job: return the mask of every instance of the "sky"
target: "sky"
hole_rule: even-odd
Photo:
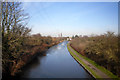
[[[28,13],[30,17],[28,25],[28,27],[32,28],[32,30],[31,34],[34,34],[39,33],[44,36],[53,36],[57,37],[58,35],[62,33],[63,36],[72,36],[77,34],[78,35],[90,35],[95,34],[97,35],[102,34],[107,32],[105,31],[111,31],[116,33],[117,35],[118,31],[118,3],[116,2],[23,2],[23,8],[25,9],[25,13]]]

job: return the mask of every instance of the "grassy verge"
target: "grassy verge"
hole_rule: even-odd
[[[101,66],[100,66],[93,61],[88,58],[84,56],[83,56],[79,53],[73,49],[79,56],[83,58],[90,63],[96,67],[107,75],[111,78],[118,78],[120,80],[120,78],[113,74],[109,71],[103,67]],[[92,75],[96,78],[102,78],[96,74],[93,70],[89,68],[90,67],[85,64],[74,54],[72,52],[69,48],[68,46],[68,49],[72,56],[81,63],[84,67],[86,69],[90,72],[91,72]],[[69,45],[70,44],[66,45],[69,46]]]
[[[66,47],[68,48],[68,50],[73,57],[80,62],[83,67],[88,71],[92,73],[90,74],[95,78],[100,78],[96,73],[85,64],[84,63],[83,61],[82,61],[74,54],[72,52],[69,48],[70,47]],[[68,45],[67,44],[67,46],[68,46]]]

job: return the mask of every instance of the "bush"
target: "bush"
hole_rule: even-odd
[[[85,37],[80,38],[76,38],[72,40],[70,45],[77,51],[83,55],[93,60],[98,64],[102,66],[103,66],[114,74],[120,76],[120,66],[119,68],[120,64],[120,55],[118,49],[119,49],[118,42],[120,45],[120,40],[118,40],[119,36],[117,36],[112,32],[107,32],[106,34],[97,36],[93,36],[84,38]]]

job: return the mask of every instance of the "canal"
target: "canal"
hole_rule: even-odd
[[[92,78],[90,74],[89,76],[89,73],[79,64],[77,62],[70,54],[67,49],[67,45],[68,41],[63,41],[65,42],[59,43],[59,44],[52,47],[47,50],[45,54],[44,52],[44,55],[40,55],[38,56],[30,63],[25,67],[23,72],[22,74],[22,78]]]

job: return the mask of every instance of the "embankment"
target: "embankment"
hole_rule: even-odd
[[[98,65],[91,60],[83,56],[73,49],[69,44],[69,42],[67,46],[70,53],[73,58],[81,65],[84,67],[85,70],[87,70],[94,78],[103,78],[103,79],[106,78],[106,79],[112,79],[113,78],[113,79],[118,79],[118,77],[114,75],[112,73],[107,70],[105,70],[106,69]],[[104,71],[106,71],[105,73]],[[102,70],[102,69],[104,69]],[[104,70],[104,71],[103,70]]]
[[[22,55],[17,59],[15,61],[11,62],[11,65],[9,69],[10,69],[11,73],[10,74],[4,73],[2,73],[2,77],[4,78],[10,76],[8,77],[13,77],[17,75],[21,72],[22,72],[22,68],[23,68],[34,59],[37,55],[45,53],[46,50],[53,46],[58,44],[59,43],[61,42],[54,42],[56,43],[52,43],[48,45],[42,45],[36,46],[32,46],[32,48],[30,48],[27,52]]]

